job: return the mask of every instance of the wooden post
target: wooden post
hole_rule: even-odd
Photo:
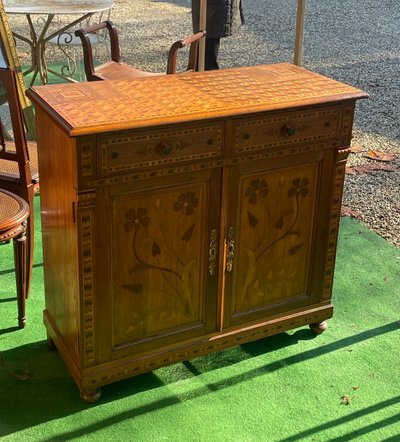
[[[198,0],[200,1],[199,10],[200,11],[199,18],[199,30],[206,31],[206,22],[207,4],[207,0]],[[205,38],[202,38],[199,43],[199,49],[198,70],[200,71],[204,71],[205,61]]]
[[[294,64],[301,66],[302,62],[303,51],[304,29],[304,22],[305,8],[306,0],[298,0],[297,7],[296,31],[295,42]]]

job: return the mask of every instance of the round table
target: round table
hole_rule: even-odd
[[[60,35],[73,28],[78,24],[96,13],[110,10],[114,5],[114,0],[95,0],[93,1],[85,0],[3,0],[4,8],[7,14],[22,14],[26,16],[29,28],[29,36],[13,32],[14,37],[26,43],[30,46],[31,56],[31,67],[23,73],[25,74],[33,73],[29,86],[33,84],[38,74],[42,84],[47,84],[48,80],[48,73],[50,72],[66,80],[74,81],[71,77],[67,77],[49,68],[46,62],[45,55],[46,44],[51,40]],[[54,32],[50,32],[49,28],[56,15],[73,15],[78,17],[62,26]],[[33,15],[45,16],[42,27],[38,29],[34,25]]]

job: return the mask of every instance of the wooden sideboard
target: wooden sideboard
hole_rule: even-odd
[[[36,106],[41,193],[45,288],[44,320],[50,343],[56,346],[80,389],[82,398],[90,403],[98,399],[103,385],[166,365],[305,325],[312,325],[316,332],[324,330],[323,321],[332,316],[331,296],[345,164],[351,140],[355,100],[367,96],[362,91],[287,63],[188,74],[184,76],[164,76],[127,81],[54,85],[34,87],[27,93]]]

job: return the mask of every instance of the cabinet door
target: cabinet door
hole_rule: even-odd
[[[317,303],[320,297],[323,280],[323,267],[330,202],[330,191],[332,179],[333,151],[321,152],[290,156],[286,160],[265,161],[257,164],[249,163],[233,169],[229,175],[225,188],[230,190],[228,205],[228,221],[226,227],[225,300],[224,319],[224,326],[228,327],[293,310]]]
[[[113,350],[113,357],[129,354],[129,347],[133,346],[135,352],[157,347],[204,334],[216,329],[217,289],[218,275],[216,249],[216,233],[219,226],[221,171],[218,169],[171,177],[112,186],[104,200],[110,224],[110,242],[108,249],[111,276],[108,289],[102,293],[107,311],[104,320],[108,325],[108,331],[102,330],[103,339],[110,340],[108,348]]]

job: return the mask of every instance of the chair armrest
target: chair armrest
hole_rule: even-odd
[[[199,40],[205,37],[206,32],[200,31],[195,34],[186,37],[173,43],[169,51],[168,57],[167,70],[167,74],[176,74],[176,64],[177,54],[178,50],[190,45],[189,57],[189,61],[186,70],[189,71],[193,70],[197,70],[198,62],[198,48]]]
[[[111,21],[108,20],[92,25],[86,28],[82,28],[75,31],[75,35],[81,39],[83,50],[83,54],[85,73],[88,81],[96,80],[92,46],[89,34],[92,34],[104,29],[107,29],[109,35],[111,48],[111,57],[114,62],[121,63],[120,54],[118,33],[116,28]]]

